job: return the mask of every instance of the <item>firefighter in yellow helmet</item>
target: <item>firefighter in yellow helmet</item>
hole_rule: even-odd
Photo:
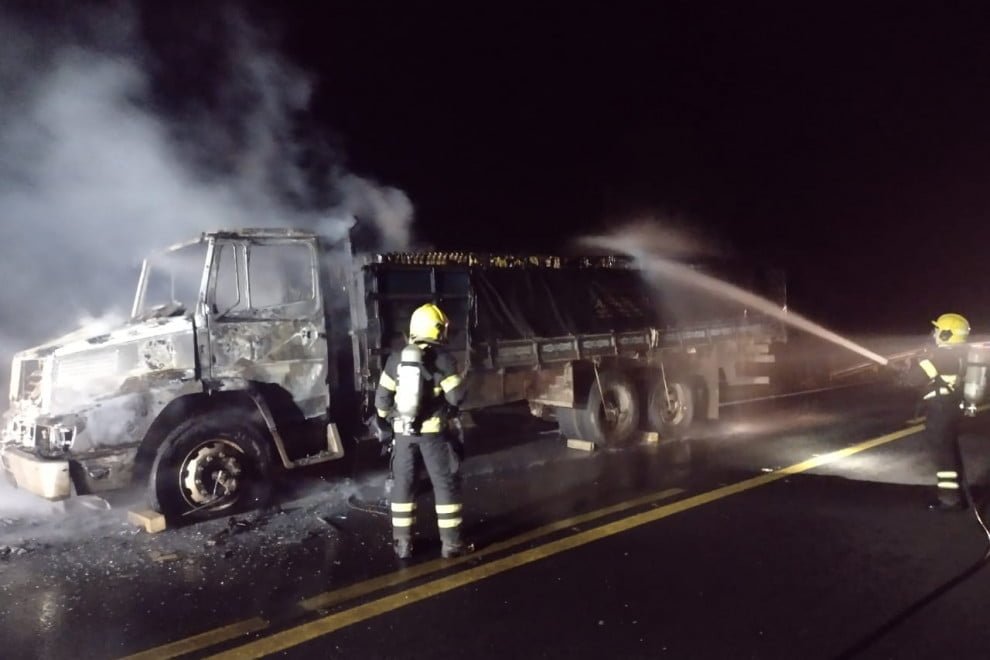
[[[400,353],[390,355],[380,377],[375,399],[380,440],[387,441],[394,436],[391,461],[394,482],[390,497],[394,547],[399,559],[408,559],[412,553],[412,528],[415,518],[416,506],[414,489],[417,452],[422,458],[435,494],[435,507],[443,558],[459,557],[470,549],[461,536],[462,504],[459,474],[460,454],[456,439],[448,432],[449,422],[454,419],[467,393],[454,357],[446,348],[449,320],[440,308],[430,302],[416,309],[410,318],[409,343]]]
[[[962,388],[966,359],[966,342],[970,333],[970,326],[966,318],[957,313],[945,313],[932,322],[935,347],[922,354],[909,372],[908,383],[922,385],[922,399],[925,407],[926,429],[925,433],[935,464],[935,480],[937,496],[928,508],[941,511],[964,510],[968,506],[963,487],[963,467],[957,440],[960,422],[963,415]]]

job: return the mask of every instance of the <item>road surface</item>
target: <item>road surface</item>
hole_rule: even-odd
[[[568,449],[550,426],[505,411],[474,431],[465,471],[466,530],[478,551],[460,560],[440,560],[429,499],[421,499],[415,560],[404,564],[393,558],[381,502],[384,468],[372,463],[347,480],[327,470],[296,475],[275,509],[148,535],[125,523],[123,508],[44,516],[19,510],[0,513],[0,632],[6,657],[241,657],[476,658],[689,658],[984,657],[990,645],[990,571],[978,570],[988,542],[973,515],[928,512],[930,466],[909,397],[877,386],[863,386],[727,408],[721,422],[698,428],[694,439],[591,452]],[[962,443],[973,483],[990,481],[990,421],[980,416],[968,421]]]

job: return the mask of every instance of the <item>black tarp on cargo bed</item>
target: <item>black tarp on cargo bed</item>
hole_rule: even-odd
[[[623,268],[575,267],[551,268],[506,268],[447,266],[420,266],[376,264],[367,269],[369,291],[374,291],[378,306],[382,346],[394,349],[402,344],[409,316],[415,307],[425,302],[434,301],[441,305],[451,319],[451,346],[457,350],[465,345],[465,330],[471,327],[472,343],[533,338],[634,331],[654,327],[665,330],[695,327],[740,320],[744,312],[742,307],[684,286],[664,281],[648,283],[638,270]],[[743,287],[761,290],[749,272],[708,265],[703,270],[723,277]],[[469,309],[469,296],[473,298],[473,307]]]
[[[558,270],[540,269],[475,270],[472,274],[472,284],[476,295],[478,340],[491,338],[510,339],[635,331],[651,327],[670,329],[701,326],[741,319],[744,310],[742,306],[686,286],[662,280],[655,284],[646,282],[639,271],[628,269],[567,268]],[[735,273],[733,280],[741,286],[760,290],[744,273]],[[718,268],[708,267],[704,272],[724,274]]]
[[[642,329],[656,325],[657,311],[647,287],[636,272],[619,269],[529,269],[478,270],[471,274],[476,298],[478,339],[512,339],[571,335]]]

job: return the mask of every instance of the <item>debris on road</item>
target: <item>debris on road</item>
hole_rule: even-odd
[[[174,552],[164,553],[153,549],[149,554],[152,560],[157,563],[165,563],[180,560],[180,555]]]
[[[29,552],[27,548],[16,546],[0,546],[0,560],[6,560],[13,556],[20,556],[28,553]]]
[[[164,515],[149,509],[147,510],[128,511],[127,518],[130,523],[143,528],[150,534],[154,534],[166,530],[166,521]]]

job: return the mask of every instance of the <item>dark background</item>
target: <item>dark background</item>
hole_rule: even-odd
[[[646,3],[564,3],[531,7],[503,2],[428,9],[368,4],[278,10],[292,55],[321,73],[316,112],[344,136],[353,167],[405,188],[417,206],[417,233],[440,246],[478,249],[551,250],[580,232],[603,229],[636,213],[670,214],[757,261],[779,264],[789,272],[791,308],[839,327],[858,330],[927,329],[928,318],[950,309],[969,315],[973,324],[990,322],[986,259],[990,202],[990,24],[983,2],[840,6],[834,3]]]
[[[963,312],[978,328],[990,327],[986,257],[990,203],[990,22],[985,3],[814,3],[710,2],[626,3],[522,3],[238,2],[292,60],[316,75],[311,124],[327,129],[350,169],[407,191],[416,208],[416,238],[444,249],[556,251],[578,236],[618,226],[634,216],[655,215],[674,220],[755,262],[780,266],[789,273],[790,308],[843,330],[926,333],[929,320],[943,311]],[[209,20],[217,20],[216,3],[146,3],[141,11],[146,33],[160,61],[183,63],[160,77],[165,99],[202,94],[209,88]]]

